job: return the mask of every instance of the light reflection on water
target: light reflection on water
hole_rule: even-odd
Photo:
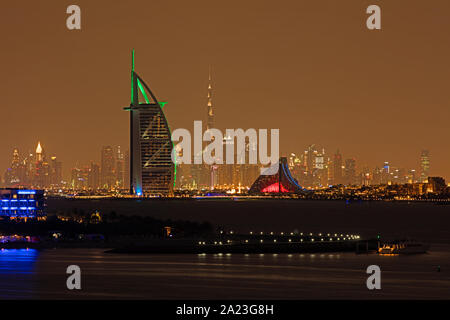
[[[0,295],[0,299],[29,298],[33,297],[33,283],[32,279],[35,271],[35,264],[39,255],[39,251],[35,249],[0,249],[0,282],[1,286]]]
[[[0,274],[13,273],[28,273],[33,271],[33,267],[39,254],[38,250],[34,249],[0,249]]]

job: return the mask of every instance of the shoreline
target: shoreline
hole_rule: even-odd
[[[201,245],[195,244],[195,240],[186,240],[181,243],[158,241],[152,244],[138,244],[132,243],[124,244],[107,242],[87,243],[53,243],[49,242],[35,243],[9,243],[0,245],[0,250],[19,249],[34,249],[38,250],[59,249],[105,249],[105,253],[134,254],[225,254],[234,253],[249,254],[280,253],[314,253],[337,252],[347,252],[364,253],[374,251],[377,247],[377,243],[373,240],[354,240],[334,242],[318,242],[302,243],[298,242],[284,243],[271,243],[229,244],[217,245],[211,244]]]
[[[163,201],[219,201],[223,200],[234,201],[243,201],[247,200],[252,201],[257,200],[268,201],[272,200],[279,201],[289,200],[290,201],[314,201],[347,202],[347,201],[354,202],[397,202],[402,203],[406,202],[419,203],[433,203],[445,205],[450,205],[450,198],[434,199],[395,198],[367,198],[357,197],[325,198],[298,197],[286,195],[278,196],[241,196],[237,195],[223,196],[200,196],[202,195],[185,197],[134,197],[112,196],[67,196],[47,195],[47,199],[52,200],[70,200],[74,201],[83,200],[98,200],[133,201],[156,201],[154,202]]]

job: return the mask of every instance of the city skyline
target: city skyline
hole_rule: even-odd
[[[0,146],[0,290],[2,300],[39,301],[92,300],[101,307],[109,300],[128,314],[142,307],[168,318],[290,318],[307,308],[321,313],[323,301],[333,301],[332,314],[350,314],[349,303],[393,300],[396,306],[404,301],[436,301],[450,298],[450,132],[450,93],[448,89],[450,45],[450,0],[421,1],[251,0],[131,1],[79,0],[75,3],[52,1],[2,1],[0,28],[2,32],[0,103],[3,107]],[[126,309],[115,302],[134,300],[144,302]],[[386,314],[382,305],[374,308]]]
[[[164,111],[172,128],[191,128],[193,120],[204,120],[208,66],[214,69],[214,102],[217,128],[280,128],[281,154],[285,156],[311,143],[322,145],[328,150],[340,149],[342,153],[372,167],[384,162],[401,163],[405,167],[418,167],[418,153],[425,149],[430,150],[432,157],[431,174],[450,178],[448,163],[450,151],[447,146],[449,110],[445,86],[449,66],[445,62],[450,52],[449,44],[436,32],[449,25],[444,13],[450,4],[439,1],[439,12],[432,8],[424,12],[421,6],[405,2],[387,3],[383,6],[386,32],[381,37],[359,26],[365,19],[362,8],[346,4],[327,3],[333,10],[323,10],[323,5],[311,3],[299,5],[289,1],[273,12],[250,1],[242,5],[242,11],[234,12],[231,5],[223,4],[220,10],[211,10],[200,4],[196,10],[185,4],[180,4],[176,13],[149,21],[149,35],[158,43],[159,51],[138,40],[147,34],[130,21],[140,21],[135,17],[121,16],[123,23],[108,30],[102,28],[107,21],[98,4],[87,3],[82,6],[90,16],[83,31],[69,33],[60,19],[58,6],[39,4],[39,10],[48,10],[47,18],[30,19],[38,4],[30,4],[26,11],[21,4],[7,4],[2,24],[10,30],[4,39],[14,45],[0,53],[0,59],[12,62],[5,65],[5,73],[13,76],[2,80],[3,102],[12,118],[18,118],[24,110],[28,115],[18,126],[13,122],[6,122],[2,127],[4,134],[15,132],[12,139],[5,139],[0,144],[0,151],[9,156],[0,158],[0,169],[10,165],[10,153],[15,146],[24,152],[34,149],[36,140],[45,141],[46,149],[53,150],[64,164],[64,176],[79,161],[84,164],[97,157],[100,146],[115,144],[127,148],[128,117],[122,112],[120,101],[127,101],[129,84],[125,79],[128,75],[129,50],[135,46],[140,57],[140,69],[143,76],[167,104]],[[396,19],[397,15],[419,17],[423,23],[418,26]],[[17,27],[16,15],[37,23],[38,27]],[[161,2],[143,5],[143,9],[168,11],[169,6]],[[322,19],[334,21],[340,17],[340,28],[329,29],[321,25]],[[110,4],[113,17],[124,11],[124,4]],[[226,12],[235,14],[239,24],[233,26],[223,17]],[[181,34],[192,43],[183,55]],[[175,26],[187,18],[190,26],[184,31]],[[420,40],[437,50],[429,51],[426,46],[416,46]],[[20,95],[22,87],[27,87],[27,96]],[[106,75],[99,82],[96,74]],[[251,22],[244,19],[251,13]],[[289,37],[295,30],[296,38]],[[43,83],[38,88],[33,83]],[[21,86],[14,85],[20,80]]]
[[[337,184],[352,185],[368,185],[388,183],[395,183],[400,184],[418,182],[424,182],[434,173],[430,169],[430,150],[421,150],[418,165],[407,168],[401,165],[393,164],[389,160],[371,167],[358,161],[356,156],[351,156],[343,159],[338,147],[334,154],[327,152],[325,157],[325,147],[318,151],[314,144],[309,144],[303,154],[299,149],[287,153],[290,160],[290,168],[294,171],[295,178],[308,188],[315,187],[321,188]],[[131,173],[129,147],[126,152],[126,157],[121,151],[121,145],[116,145],[118,157],[113,156],[112,145],[102,146],[100,161],[90,160],[86,163],[80,163],[76,159],[76,165],[67,170],[67,180],[60,179],[62,185],[71,186],[76,189],[76,185],[90,189],[121,189],[130,188],[130,179]],[[208,188],[208,183],[211,190],[218,186],[233,184],[239,186],[245,181],[244,186],[250,187],[258,175],[254,172],[248,178],[243,171],[250,168],[231,168],[234,166],[205,166],[201,165],[197,170],[197,178],[193,172],[197,169],[188,169],[192,179],[187,183],[180,166],[179,178],[182,182],[176,180],[177,189],[195,184],[197,188]],[[139,77],[134,71],[135,63],[133,49],[132,54],[132,106],[135,100],[136,105],[142,104],[139,100],[140,95],[148,103],[150,102],[145,91],[154,99],[154,95],[139,82]],[[215,113],[213,105],[211,65],[208,74],[205,131],[214,128],[215,121]],[[18,156],[18,148],[13,149],[13,161],[1,181],[7,185],[7,176]],[[106,147],[110,152],[111,163],[105,171],[104,151]],[[87,181],[92,170],[98,170],[98,182]],[[42,148],[39,140],[37,148],[42,154]],[[302,166],[295,166],[293,162],[302,162]],[[162,109],[166,102],[157,102]],[[27,157],[32,156],[32,152],[28,152]],[[74,180],[82,180],[78,185]],[[60,167],[60,175],[64,176]],[[128,106],[124,110],[131,110]],[[309,154],[314,153],[314,158]],[[230,177],[224,177],[227,173]],[[141,91],[139,95],[138,87]],[[315,163],[320,159],[320,163]]]
[[[62,173],[63,164],[53,152],[47,152],[39,140],[35,152],[23,154],[16,148],[12,152],[10,166],[5,170],[1,180],[3,186],[13,186],[51,188],[67,188],[77,190],[104,190],[111,189],[123,191],[130,188],[130,154],[128,149],[124,150],[120,145],[114,145],[102,146],[99,150],[97,158],[70,168],[68,176]],[[386,161],[373,167],[369,167],[359,163],[357,159],[342,154],[338,148],[335,152],[313,144],[305,147],[303,151],[292,153],[286,158],[293,176],[304,188],[324,188],[334,185],[359,185],[406,184],[426,182],[428,177],[437,176],[430,173],[432,163],[429,150],[422,150],[418,159],[418,165],[414,167],[406,167],[401,164]],[[230,165],[215,165],[215,178],[214,187],[219,189],[225,186],[241,186],[248,189],[259,175],[259,165],[240,164]],[[211,170],[208,165],[184,165],[177,165],[178,177],[174,186],[177,190],[193,187],[198,190],[211,188],[210,181]]]

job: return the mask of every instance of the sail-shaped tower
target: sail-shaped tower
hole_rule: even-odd
[[[172,161],[171,155],[173,146],[170,129],[166,118],[164,114],[163,109],[165,102],[159,102],[156,97],[145,82],[135,71],[135,67],[134,50],[132,51],[131,84],[131,101],[130,106],[124,109],[130,111],[130,192],[137,196],[169,196],[173,194],[173,189],[175,177],[175,165]]]

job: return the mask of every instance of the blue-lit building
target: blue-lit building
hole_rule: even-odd
[[[1,203],[0,218],[4,217],[15,218],[34,218],[41,219],[45,217],[45,205],[44,190],[31,190],[7,188],[0,188],[0,195]]]

